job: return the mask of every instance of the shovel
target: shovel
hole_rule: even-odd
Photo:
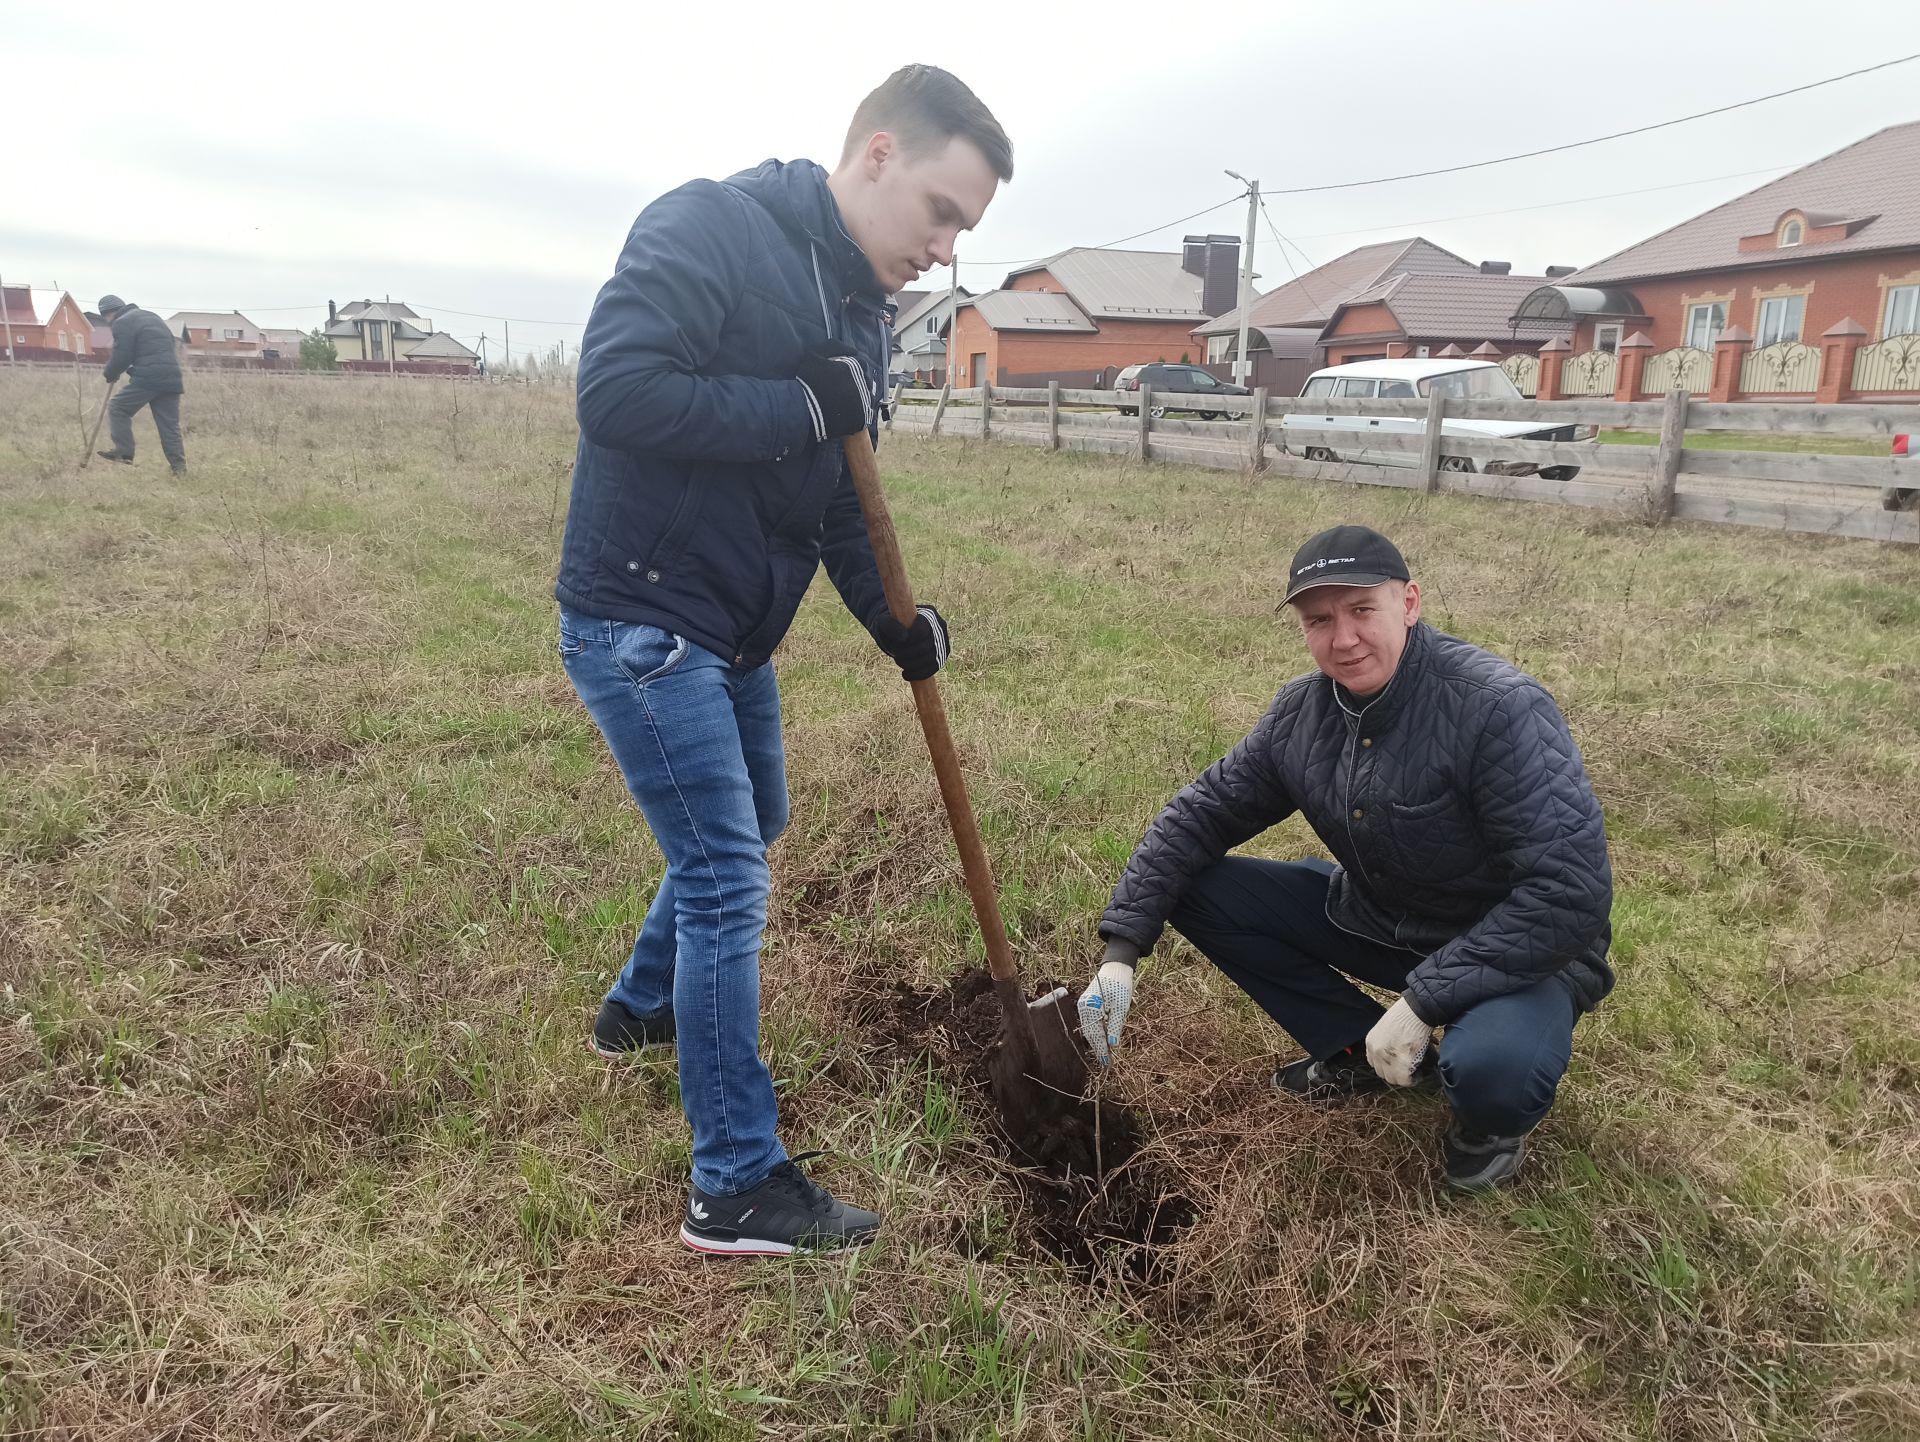
[[[992,873],[973,812],[935,677],[909,683],[959,855],[972,906],[987,951],[992,987],[1003,1016],[1002,1042],[989,1067],[994,1101],[1009,1134],[1028,1153],[1042,1158],[1057,1152],[1065,1134],[1089,1109],[1084,1099],[1089,1066],[1076,1041],[1064,987],[1029,1005],[1005,931]],[[870,436],[864,430],[844,439],[844,449],[864,516],[889,609],[895,621],[910,626],[916,618],[915,602],[881,483]]]
[[[88,468],[93,457],[98,435],[115,388],[109,383],[80,464],[82,469]]]

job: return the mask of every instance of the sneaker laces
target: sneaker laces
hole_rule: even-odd
[[[769,1174],[769,1179],[798,1200],[806,1209],[817,1215],[827,1215],[832,1209],[835,1200],[829,1191],[806,1176],[800,1169],[799,1164],[828,1155],[827,1151],[811,1151],[797,1155],[775,1166]]]

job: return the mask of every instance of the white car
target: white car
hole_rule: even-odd
[[[1319,397],[1348,400],[1426,398],[1436,387],[1452,398],[1520,401],[1524,399],[1502,369],[1489,361],[1403,359],[1359,362],[1319,370],[1309,378],[1301,394],[1303,401]],[[1287,413],[1281,421],[1282,451],[1322,462],[1348,461],[1406,468],[1418,466],[1419,456],[1408,451],[1367,445],[1370,435],[1424,435],[1425,419],[1417,416],[1323,415],[1307,410]],[[1442,423],[1441,470],[1470,473],[1483,468],[1490,474],[1538,475],[1553,480],[1572,479],[1581,467],[1571,465],[1538,466],[1532,462],[1496,461],[1478,465],[1469,457],[1445,454],[1445,438],[1519,438],[1566,443],[1594,442],[1596,427],[1448,417]],[[1289,441],[1287,431],[1337,431],[1352,434],[1352,440],[1304,442]]]

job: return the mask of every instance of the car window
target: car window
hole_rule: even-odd
[[[1500,367],[1489,365],[1439,375],[1420,382],[1418,387],[1421,395],[1431,395],[1435,389],[1450,397],[1484,399],[1518,399],[1521,395]]]
[[[1321,397],[1326,397],[1332,394],[1336,378],[1325,376],[1310,379],[1302,393],[1302,398]]]
[[[1406,381],[1395,380],[1381,382],[1378,393],[1381,398],[1413,398],[1415,393],[1412,384]]]
[[[1219,387],[1219,381],[1209,373],[1198,369],[1190,369],[1187,373],[1188,379],[1197,389],[1214,389]]]
[[[1344,398],[1364,398],[1373,396],[1377,382],[1374,378],[1345,377],[1341,378],[1337,394]]]

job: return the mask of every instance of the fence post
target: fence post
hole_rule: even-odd
[[[1446,397],[1441,387],[1435,383],[1429,395],[1420,465],[1424,489],[1430,493],[1438,490],[1439,484],[1443,422],[1446,406]]]
[[[1060,382],[1055,379],[1048,382],[1048,449],[1056,451],[1060,450]]]
[[[936,438],[939,434],[943,416],[952,391],[951,375],[949,371],[948,378],[944,381],[932,423],[930,434]]]
[[[992,391],[989,381],[983,375],[980,385],[980,398],[981,410],[979,436],[982,441],[989,440],[989,425]]]
[[[1138,444],[1139,458],[1144,461],[1150,458],[1150,430],[1152,399],[1153,393],[1151,384],[1142,383],[1136,393],[1139,398],[1138,409]]]
[[[1674,510],[1676,483],[1681,464],[1690,394],[1683,388],[1674,388],[1667,393],[1655,466],[1653,503],[1656,520],[1662,524],[1671,518]]]
[[[894,427],[894,421],[897,414],[901,396],[905,388],[904,384],[895,384],[888,406],[888,412],[885,425],[885,429],[890,432]]]
[[[1259,387],[1254,390],[1253,405],[1249,418],[1251,464],[1256,473],[1264,470],[1266,466],[1265,450],[1267,435],[1266,427],[1268,392],[1267,387]]]

